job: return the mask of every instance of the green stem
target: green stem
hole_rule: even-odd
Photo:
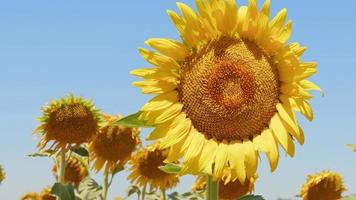
[[[145,197],[147,184],[146,183],[143,187],[141,194],[141,200],[145,200]]]
[[[104,181],[103,188],[102,199],[105,200],[106,200],[109,187],[109,181],[108,176],[109,178],[109,174],[108,172],[104,172]]]
[[[166,200],[166,193],[165,189],[162,189],[161,192],[162,192],[161,195],[161,200]]]
[[[213,180],[212,176],[209,175],[208,178],[208,182],[207,187],[208,185],[207,190],[208,188],[207,200],[218,200],[218,182]]]
[[[65,184],[64,180],[65,172],[66,162],[65,153],[66,153],[64,149],[62,149],[59,156],[60,156],[60,165],[59,176],[58,181],[63,184]]]

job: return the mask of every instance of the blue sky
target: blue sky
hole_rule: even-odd
[[[145,40],[151,37],[166,37],[177,38],[177,34],[164,10],[176,8],[174,0],[136,1],[51,0],[41,0],[27,1],[0,1],[0,89],[1,93],[0,104],[0,163],[6,168],[7,180],[0,187],[0,199],[9,200],[19,199],[22,194],[29,191],[39,191],[54,181],[50,172],[52,161],[45,158],[27,158],[26,154],[36,151],[37,138],[31,134],[38,124],[36,119],[40,114],[40,107],[47,102],[71,92],[94,100],[98,108],[112,114],[121,113],[125,115],[135,112],[149,97],[139,93],[138,89],[130,85],[136,79],[129,75],[129,71],[137,67],[148,66],[137,52],[137,47],[142,47]],[[303,60],[316,60],[319,64],[319,72],[313,79],[326,93],[325,98],[317,94],[312,103],[315,113],[315,120],[312,124],[301,118],[306,135],[306,143],[303,147],[297,146],[295,158],[291,159],[282,154],[278,169],[274,174],[269,173],[268,163],[263,156],[259,169],[260,179],[256,186],[256,193],[263,194],[268,200],[280,197],[292,197],[297,193],[307,174],[326,169],[335,170],[343,174],[350,193],[356,193],[356,155],[344,146],[349,143],[356,143],[356,106],[356,96],[354,87],[356,83],[356,23],[356,1],[351,0],[329,1],[288,0],[284,1],[272,0],[272,10],[274,14],[283,7],[288,7],[289,17],[294,23],[292,40],[309,46]],[[127,182],[124,174],[118,176],[109,195],[110,199],[115,196],[123,196]],[[189,177],[184,177],[178,189],[182,191],[188,190],[193,179]],[[188,5],[193,5],[193,0],[184,0]],[[239,5],[247,3],[238,0]]]

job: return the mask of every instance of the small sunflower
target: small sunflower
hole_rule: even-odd
[[[149,140],[161,139],[161,148],[169,148],[168,163],[183,157],[183,173],[199,174],[203,172],[212,175],[216,181],[221,178],[225,169],[230,169],[232,182],[238,178],[242,183],[257,172],[259,151],[266,153],[273,172],[279,164],[279,145],[293,158],[295,152],[294,139],[302,145],[304,141],[304,134],[297,120],[295,110],[310,120],[314,119],[312,109],[308,101],[313,97],[308,91],[321,89],[307,79],[317,72],[316,62],[304,62],[300,59],[306,48],[296,43],[288,43],[292,30],[292,21],[285,22],[287,14],[286,8],[282,10],[274,17],[270,18],[270,0],[266,0],[260,11],[256,0],[249,0],[248,6],[237,7],[235,0],[196,0],[198,12],[183,3],[176,3],[183,16],[171,11],[167,11],[184,42],[161,38],[148,39],[146,44],[159,52],[139,48],[140,55],[155,67],[134,70],[130,73],[144,79],[132,84],[141,88],[143,93],[157,95],[141,108],[140,118],[155,127],[154,131],[148,136]]]
[[[143,186],[149,184],[152,189],[168,189],[172,188],[178,184],[179,180],[176,174],[169,174],[164,172],[159,169],[159,167],[164,165],[164,161],[167,157],[168,150],[159,149],[157,144],[148,147],[135,154],[130,161],[130,164],[132,164],[131,173],[128,177],[132,183],[136,182],[139,186]]]
[[[3,167],[0,165],[0,184],[5,180],[6,176],[6,174]]]
[[[346,191],[346,189],[344,185],[343,179],[341,175],[337,173],[328,171],[323,171],[325,172],[321,172],[314,175],[309,175],[306,182],[302,187],[300,194],[300,198],[301,197],[305,200],[337,200],[341,198],[342,196],[342,192]]]
[[[43,149],[49,141],[54,141],[53,145],[55,150],[62,148],[66,148],[73,144],[77,145],[88,142],[98,132],[100,118],[99,111],[94,106],[92,102],[81,98],[77,98],[70,94],[68,97],[53,101],[44,107],[43,108],[43,116],[39,118],[41,125],[36,129],[35,133],[39,133],[41,140],[38,145],[39,149]]]
[[[103,118],[106,123],[99,131],[97,135],[93,139],[89,145],[89,151],[91,155],[91,159],[95,160],[93,166],[96,171],[99,171],[105,164],[105,169],[111,170],[117,166],[117,165],[122,166],[130,159],[131,155],[136,148],[138,144],[140,144],[139,134],[139,130],[136,128],[131,128],[112,124],[116,121],[122,117],[118,116],[113,116],[105,115]]]
[[[66,162],[66,164],[64,178],[65,183],[72,183],[77,187],[78,187],[81,181],[89,175],[89,173],[88,168],[84,161],[77,157],[73,156],[71,156]],[[54,164],[52,170],[54,176],[57,177],[57,164]]]
[[[19,199],[22,200],[41,200],[39,194],[34,192],[29,192],[25,194]]]
[[[48,187],[46,188],[40,193],[39,200],[55,200],[57,199],[56,196],[51,193],[51,187]]]
[[[254,191],[254,187],[256,179],[257,179],[257,175],[255,175],[255,176],[245,180],[246,181],[242,184],[239,180],[231,181],[227,183],[226,184],[224,180],[219,181],[219,199],[222,200],[234,200]],[[192,187],[192,192],[197,192],[206,190],[207,176],[199,176],[196,181]]]

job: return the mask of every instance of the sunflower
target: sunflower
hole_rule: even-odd
[[[89,175],[88,167],[87,166],[84,161],[77,157],[73,156],[71,156],[68,160],[67,158],[64,176],[64,182],[67,183],[72,183],[77,187],[78,187],[81,181]],[[57,164],[54,164],[52,170],[54,176],[57,177]]]
[[[177,175],[173,174],[169,174],[164,172],[159,169],[160,166],[164,165],[164,161],[167,157],[168,150],[159,149],[157,144],[154,144],[138,152],[134,155],[130,161],[131,166],[131,174],[127,177],[133,184],[134,182],[140,186],[144,186],[149,183],[152,189],[161,189],[161,190],[173,188],[179,181]]]
[[[312,97],[308,90],[320,90],[320,88],[307,79],[317,72],[315,62],[302,62],[301,57],[306,49],[297,43],[288,44],[292,28],[291,20],[285,23],[287,12],[284,8],[270,21],[270,0],[266,0],[260,11],[255,0],[249,0],[249,5],[238,8],[234,0],[195,0],[199,13],[183,3],[176,3],[183,16],[169,10],[168,12],[184,43],[169,39],[156,38],[147,40],[146,44],[159,52],[139,48],[142,57],[155,67],[134,70],[130,73],[145,79],[132,84],[141,88],[143,93],[157,95],[141,108],[140,119],[156,127],[148,137],[149,140],[161,139],[161,148],[169,148],[168,163],[183,157],[183,173],[198,174],[202,172],[212,175],[215,180],[221,179],[224,169],[230,169],[230,178],[233,182],[238,178],[241,183],[256,173],[260,151],[266,153],[272,172],[278,166],[280,145],[292,158],[295,152],[294,139],[302,145],[304,141],[304,134],[298,123],[295,112],[299,112],[310,120],[314,119],[309,101]]]
[[[239,180],[231,181],[227,183],[226,184],[224,180],[219,181],[219,199],[222,200],[233,200],[238,199],[243,196],[249,193],[253,192],[254,188],[255,182],[258,176],[256,174],[255,176],[245,180],[246,181],[242,184]],[[198,192],[206,190],[207,176],[199,176],[196,181],[192,187],[192,191],[194,192]]]
[[[0,184],[5,180],[6,176],[6,174],[3,167],[0,165]]]
[[[103,118],[106,123],[106,125],[102,127],[97,135],[93,139],[89,145],[89,152],[92,154],[91,157],[95,161],[93,166],[95,170],[99,171],[104,165],[106,165],[105,169],[109,169],[113,170],[117,166],[123,166],[130,158],[132,153],[140,143],[139,134],[139,130],[136,128],[131,128],[125,127],[118,125],[114,125],[114,122],[121,118],[121,116],[113,116],[105,115]]]
[[[304,198],[302,199],[304,200],[321,200],[319,199],[328,200],[337,200],[341,198],[342,192],[346,191],[346,189],[344,185],[343,179],[341,175],[337,173],[328,171],[323,171],[325,172],[321,172],[314,175],[309,175],[306,182],[302,187],[300,194],[300,197]]]
[[[93,103],[82,98],[77,98],[70,94],[67,98],[63,98],[53,101],[44,107],[43,108],[43,116],[39,118],[41,124],[35,131],[35,133],[39,133],[41,140],[38,145],[39,149],[43,149],[49,141],[54,141],[53,145],[55,150],[62,148],[66,148],[73,144],[77,145],[88,142],[97,132],[99,125],[100,118],[99,111],[94,107]]]
[[[38,193],[33,192],[29,192],[25,194],[19,199],[22,200],[40,200],[40,197]]]

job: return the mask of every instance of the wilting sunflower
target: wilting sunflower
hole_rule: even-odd
[[[106,115],[103,117],[105,125],[101,128],[99,132],[93,139],[89,145],[89,151],[91,155],[91,159],[95,160],[93,165],[94,169],[98,171],[105,165],[105,169],[108,170],[115,168],[117,165],[122,166],[130,159],[132,153],[140,143],[139,134],[139,129],[135,128],[124,127],[119,125],[114,125],[114,122],[121,118],[120,116],[112,116]]]
[[[25,194],[25,195],[20,198],[22,200],[56,200],[56,198],[55,196],[51,194],[51,187],[46,187],[48,188],[43,189],[41,193],[30,192]]]
[[[245,180],[246,181],[242,184],[239,180],[231,181],[225,184],[224,180],[219,181],[219,193],[218,195],[220,200],[233,200],[238,199],[243,196],[254,191],[254,187],[256,179],[257,179],[257,175],[255,175],[255,176]],[[192,187],[192,191],[197,192],[203,191],[206,190],[207,176],[199,176],[196,181]]]
[[[325,172],[321,172],[314,175],[309,175],[306,182],[302,187],[300,194],[300,198],[301,197],[305,200],[337,200],[341,198],[342,196],[342,192],[346,191],[343,180],[342,176],[337,173],[328,171],[323,171]]]
[[[144,49],[139,50],[142,56],[155,67],[134,70],[130,73],[145,79],[132,84],[141,88],[143,93],[157,95],[141,108],[140,118],[156,128],[147,138],[151,140],[162,138],[161,148],[171,147],[167,161],[174,161],[183,156],[183,173],[196,174],[202,172],[210,174],[216,179],[220,178],[224,169],[228,167],[231,171],[230,179],[234,181],[238,178],[243,183],[246,177],[252,177],[257,171],[259,151],[265,152],[269,160],[272,172],[276,169],[279,158],[278,145],[282,146],[289,156],[294,156],[294,139],[303,145],[304,135],[294,112],[298,111],[311,121],[313,117],[312,109],[308,102],[312,97],[308,90],[320,90],[316,85],[307,79],[317,72],[315,62],[302,62],[300,58],[306,49],[297,43],[288,44],[292,28],[291,20],[285,23],[287,12],[284,8],[270,21],[270,1],[266,0],[261,10],[258,9],[256,0],[249,0],[249,5],[238,8],[234,0],[195,0],[199,13],[182,3],[177,3],[182,16],[172,11],[168,13],[178,30],[183,41],[182,43],[171,39],[150,39],[146,41],[147,45],[159,52],[154,52]]]
[[[64,182],[67,183],[72,183],[77,187],[78,187],[81,181],[89,175],[88,167],[85,162],[81,159],[77,157],[73,156],[70,157],[70,158],[66,160],[66,164],[64,178]],[[57,164],[54,164],[52,170],[54,176],[57,177]]]
[[[6,174],[3,167],[0,165],[0,184],[5,180],[6,176]]]
[[[38,146],[42,150],[49,141],[53,141],[53,145],[55,150],[62,148],[66,148],[72,144],[77,145],[88,142],[97,133],[100,119],[99,111],[95,108],[92,102],[81,98],[77,98],[70,94],[68,97],[53,101],[43,108],[43,116],[39,119],[42,124],[36,129],[35,133],[39,133],[41,140]]]
[[[159,149],[157,145],[152,145],[136,153],[130,161],[131,166],[131,174],[127,177],[132,183],[136,183],[140,186],[144,186],[148,183],[152,189],[168,189],[172,188],[178,184],[179,180],[176,174],[169,174],[164,172],[159,169],[159,167],[164,165],[164,161],[167,157],[168,151],[166,150]]]

